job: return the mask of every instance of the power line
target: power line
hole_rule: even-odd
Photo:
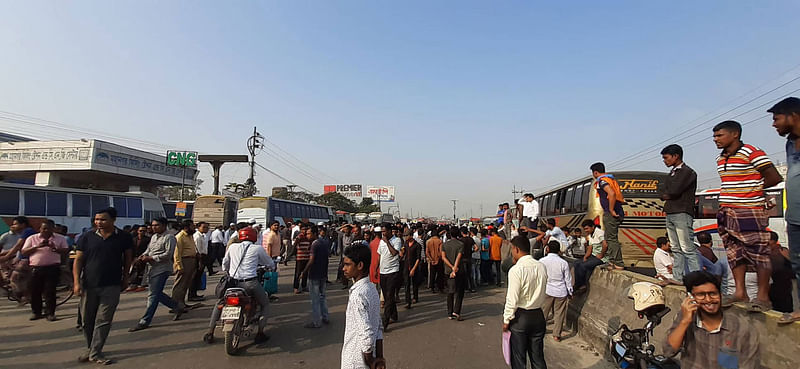
[[[312,171],[316,172],[323,177],[326,177],[338,183],[342,183],[343,182],[313,167],[289,152],[283,149],[279,146],[273,142],[266,138],[265,141],[276,148],[276,149],[292,158],[301,164],[302,164]]]
[[[309,193],[314,193],[314,192],[302,186],[298,185],[293,181],[269,169],[257,162],[255,162],[255,165],[264,170],[277,177],[281,179],[287,183],[294,184],[298,187]]]

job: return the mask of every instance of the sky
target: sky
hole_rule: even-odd
[[[458,217],[492,214],[498,203],[513,200],[512,189],[541,192],[561,182],[589,175],[588,166],[595,161],[606,161],[609,170],[666,170],[658,153],[668,142],[685,145],[685,161],[699,173],[701,187],[717,186],[711,126],[730,118],[745,123],[743,141],[763,148],[775,161],[785,161],[784,142],[774,131],[765,110],[780,98],[800,92],[800,49],[795,46],[800,24],[782,15],[799,13],[800,1],[701,1],[648,2],[638,1],[234,1],[0,1],[0,125],[0,131],[45,139],[98,138],[159,153],[173,147],[208,154],[246,154],[245,142],[255,125],[268,140],[267,148],[256,159],[283,179],[257,168],[256,182],[263,194],[290,181],[320,194],[325,184],[395,185],[400,215],[452,216],[452,199],[457,199]],[[244,182],[249,172],[245,164],[229,164],[222,168],[222,182]],[[200,165],[204,192],[211,192],[210,165]],[[8,118],[9,114],[23,115],[27,123]]]

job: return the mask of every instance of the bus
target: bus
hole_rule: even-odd
[[[179,217],[175,216],[176,206],[179,201],[175,200],[163,200],[162,203],[168,221],[177,221]],[[184,201],[186,204],[186,215],[179,218],[186,219],[192,219],[193,215],[194,201]]]
[[[120,228],[130,225],[140,225],[149,223],[152,219],[165,216],[164,208],[158,197],[153,194],[145,192],[118,192],[50,186],[40,186],[0,182],[0,217],[4,220],[0,224],[0,233],[8,231],[13,217],[22,215],[28,217],[33,228],[37,230],[43,219],[52,219],[55,223],[65,225],[71,234],[78,233],[93,226],[94,212],[112,205],[117,211],[116,226]]]
[[[273,197],[247,197],[239,200],[239,207],[237,213],[237,222],[249,222],[252,218],[259,224],[266,226],[272,221],[276,220],[282,225],[286,225],[289,221],[311,223],[316,224],[320,222],[331,222],[334,218],[334,213],[331,207],[322,205],[306,203],[295,201],[280,199]]]
[[[666,220],[659,192],[669,173],[646,171],[622,171],[612,173],[619,184],[626,201],[623,208],[625,218],[619,229],[618,237],[621,244],[624,262],[628,266],[649,268],[653,266],[652,257],[656,248],[656,238],[666,234]],[[601,225],[603,213],[593,178],[589,176],[545,192],[536,197],[540,207],[540,222],[543,224],[545,218],[555,218],[558,226],[562,228],[579,228],[583,220],[590,219]]]
[[[193,218],[194,222],[199,222],[203,221],[208,223],[212,229],[220,225],[226,226],[231,223],[235,222],[237,211],[237,207],[238,203],[236,199],[232,197],[219,195],[202,195],[195,198],[193,209]],[[188,205],[187,207],[187,217],[188,215]]]
[[[722,241],[718,234],[716,217],[719,209],[718,199],[720,190],[719,188],[707,189],[696,192],[694,220],[694,233],[707,232],[711,234],[715,249],[722,248]],[[765,198],[769,201],[773,201],[777,205],[768,211],[769,218],[768,229],[777,233],[780,245],[788,245],[788,240],[786,230],[786,223],[784,218],[785,208],[784,194],[785,184],[782,182],[775,186],[765,190]]]

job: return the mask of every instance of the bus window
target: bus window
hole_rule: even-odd
[[[81,217],[89,217],[91,212],[91,201],[89,195],[77,194],[72,194],[72,216]]]
[[[46,210],[47,216],[67,216],[67,194],[60,192],[48,192],[46,198],[47,204],[47,208]]]
[[[701,195],[697,197],[698,201],[698,214],[696,214],[695,219],[716,219],[717,214],[719,206],[718,205],[718,199],[717,195]]]
[[[564,203],[565,213],[572,213],[574,212],[573,203],[573,197],[575,190],[575,186],[572,186],[566,190],[565,200]]]
[[[773,202],[778,205],[768,210],[768,217],[776,217],[781,218],[783,217],[782,198],[782,190],[778,190],[776,191],[765,191],[765,197],[767,201],[773,200]]]
[[[91,195],[91,203],[92,215],[98,211],[109,207],[109,197],[102,195]]]
[[[541,198],[540,211],[541,215],[543,216],[547,216],[547,210],[548,196],[544,196]]]
[[[117,216],[120,217],[128,217],[127,212],[127,201],[125,197],[113,197],[113,205],[117,211]]]
[[[127,198],[127,216],[131,218],[141,218],[143,215],[143,203],[141,198]],[[187,208],[187,216],[191,216],[190,215]]]
[[[590,200],[589,198],[591,186],[591,182],[587,183],[582,184],[581,195],[580,211],[583,212],[588,211],[588,204]]]
[[[9,189],[0,189],[0,214],[16,216],[20,214],[19,209],[19,190]]]
[[[549,195],[548,196],[548,215],[556,215],[555,211],[557,200],[556,194],[551,194]]]
[[[24,203],[25,205],[25,215],[32,216],[46,216],[46,197],[45,192],[41,191],[25,191],[24,195],[25,199]]]

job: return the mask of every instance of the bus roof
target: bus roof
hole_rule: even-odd
[[[643,176],[641,177],[664,176],[669,174],[665,172],[651,171],[613,171],[608,173],[618,177],[634,177]],[[577,180],[571,181],[567,183],[554,187],[549,187],[547,190],[537,194],[534,194],[534,196],[539,196],[578,184],[580,184],[593,179],[591,175],[589,175]]]

